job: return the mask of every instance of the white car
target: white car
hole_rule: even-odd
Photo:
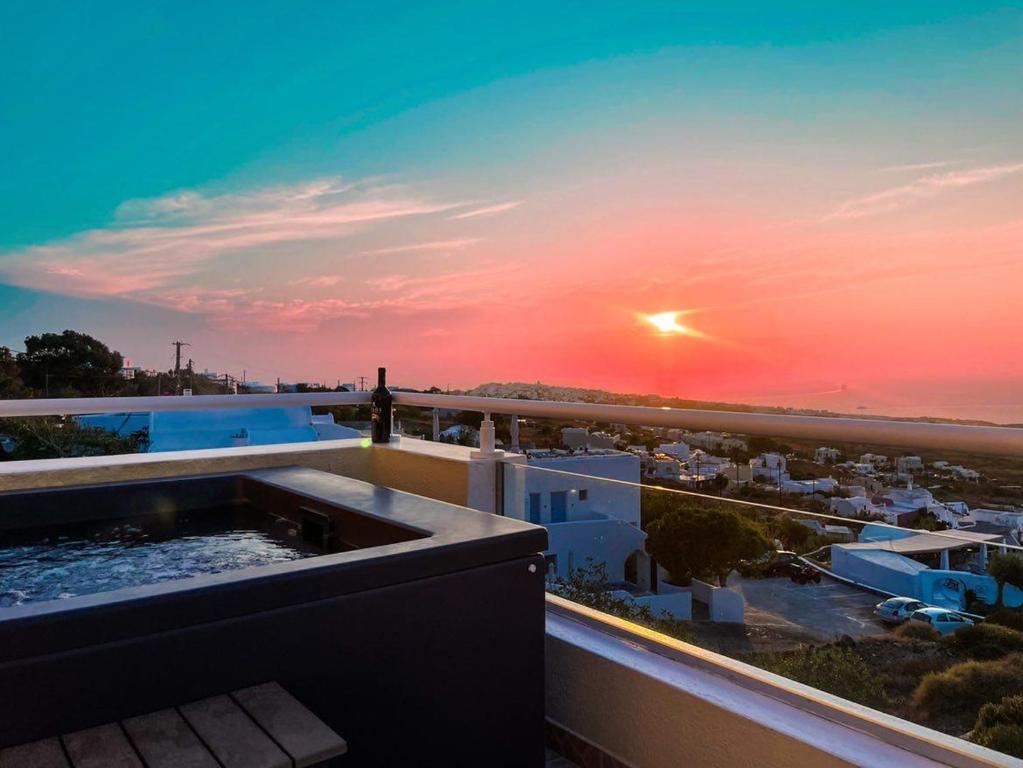
[[[907,620],[915,611],[927,608],[926,604],[913,598],[903,597],[894,597],[875,605],[875,615],[885,623],[894,624],[899,624]]]
[[[974,621],[948,610],[930,607],[918,610],[912,613],[909,620],[930,625],[941,635],[946,635],[968,626],[972,626]]]

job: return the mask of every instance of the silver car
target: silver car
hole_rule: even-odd
[[[932,607],[916,610],[910,617],[912,621],[930,625],[941,635],[946,635],[972,625],[974,622],[970,619],[948,610]]]
[[[884,622],[890,624],[900,624],[904,622],[916,611],[928,607],[922,602],[913,598],[903,597],[894,597],[877,604],[875,608],[875,615]]]

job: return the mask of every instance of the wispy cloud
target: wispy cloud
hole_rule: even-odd
[[[427,252],[456,250],[482,242],[482,238],[465,238],[461,239],[455,239],[425,242],[378,249],[363,252],[363,255],[385,255],[412,252]]]
[[[309,276],[292,280],[289,284],[293,286],[306,287],[304,286],[317,287],[334,287],[343,281],[344,277],[340,275],[322,275],[318,276]]]
[[[110,227],[81,232],[65,239],[0,255],[0,278],[17,285],[91,298],[116,296],[144,300],[147,293],[174,285],[226,255],[279,244],[344,238],[369,227],[404,218],[446,212],[465,205],[457,202],[438,202],[409,192],[403,187],[381,187],[344,182],[339,179],[317,179],[302,184],[269,188],[246,192],[209,195],[188,191],[148,200],[128,201],[120,207]]]
[[[928,175],[912,182],[844,202],[822,220],[852,220],[892,212],[926,199],[931,199],[949,191],[991,182],[1023,171],[1023,163],[1014,163]]]
[[[511,201],[475,209],[448,217],[452,220],[459,220],[492,215],[504,212],[519,207],[524,201]]]
[[[937,161],[895,165],[879,168],[877,172],[884,173],[894,173],[927,170],[932,170],[956,165],[962,162],[958,160],[944,160]]]

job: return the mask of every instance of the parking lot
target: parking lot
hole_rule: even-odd
[[[733,573],[727,584],[743,595],[746,603],[746,622],[748,627],[766,627],[803,633],[821,641],[830,641],[847,634],[853,638],[886,633],[886,627],[873,616],[874,606],[884,598],[825,577],[820,584],[799,585],[786,578],[748,579]]]

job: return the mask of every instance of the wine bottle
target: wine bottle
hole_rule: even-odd
[[[378,371],[378,386],[372,391],[371,400],[372,443],[389,443],[392,429],[392,418],[393,396],[386,385],[386,368],[380,367]]]

